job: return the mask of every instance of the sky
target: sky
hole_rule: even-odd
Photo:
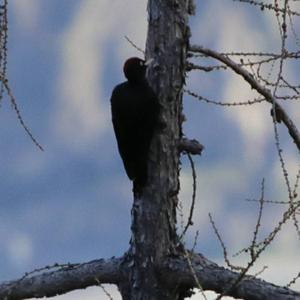
[[[123,81],[122,66],[127,57],[142,55],[125,40],[125,35],[142,48],[145,44],[147,29],[146,0],[43,0],[10,0],[9,5],[9,37],[8,78],[24,120],[45,151],[41,152],[30,140],[19,123],[7,97],[1,102],[0,135],[1,162],[0,185],[1,196],[0,225],[0,282],[20,278],[25,272],[56,263],[74,263],[122,255],[128,248],[130,236],[131,183],[127,178],[118,152],[111,123],[109,99],[114,86]],[[189,138],[196,138],[206,147],[202,156],[195,158],[197,173],[197,200],[193,226],[186,235],[187,248],[193,244],[198,229],[199,233],[196,249],[214,261],[224,265],[222,250],[207,217],[211,214],[231,255],[250,244],[258,213],[258,204],[244,199],[259,199],[261,192],[261,182],[264,177],[266,199],[277,201],[287,200],[286,188],[275,147],[273,127],[268,104],[259,104],[247,107],[227,108],[213,106],[200,102],[186,95],[184,99],[184,112],[187,119],[183,130]],[[192,42],[220,51],[280,51],[280,40],[276,20],[271,13],[237,2],[226,0],[207,0],[197,3],[197,14],[191,18]],[[261,256],[251,274],[259,271],[265,264],[269,267],[260,277],[285,286],[300,270],[300,243],[292,223],[288,223],[268,250]],[[240,101],[252,99],[255,94],[237,75],[226,71],[212,74],[188,73],[187,88],[215,100]],[[279,131],[290,182],[294,183],[299,164],[299,156],[285,129],[281,125]],[[192,191],[191,171],[186,158],[182,156],[181,185],[180,197],[185,219],[188,214]],[[263,212],[260,238],[264,238],[280,220],[284,207],[277,205],[267,205]],[[99,286],[51,298],[55,300],[83,300],[108,299]],[[300,112],[296,102],[285,105],[299,129]],[[287,65],[286,69],[292,82],[299,84],[299,72],[296,66]],[[247,256],[239,256],[231,259],[236,264],[246,263]],[[107,286],[114,299],[121,299],[115,287]],[[299,19],[294,19],[295,29],[300,32]],[[192,299],[203,299],[198,293]],[[299,50],[299,44],[289,45]],[[299,279],[294,288],[300,289]],[[300,9],[300,3],[292,3]],[[179,230],[181,221],[179,213]]]

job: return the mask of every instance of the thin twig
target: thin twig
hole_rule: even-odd
[[[297,282],[296,281],[300,278],[300,272],[286,285],[287,288],[291,288],[289,287]]]
[[[186,249],[184,249],[185,257],[187,261],[188,265],[189,268],[192,274],[195,281],[197,287],[200,291],[204,299],[207,300],[207,298],[201,285],[194,268],[191,261],[190,256],[190,255]]]
[[[235,270],[242,271],[244,268],[237,266],[232,265],[228,258],[228,254],[227,249],[223,241],[219,232],[213,219],[211,214],[209,212],[209,216],[210,222],[217,237],[220,243],[223,250],[223,256],[225,261],[227,265],[230,269]]]
[[[294,123],[290,118],[283,108],[274,98],[270,91],[257,82],[253,77],[254,76],[245,69],[241,67],[229,58],[224,56],[217,52],[200,46],[191,46],[190,49],[195,52],[199,52],[205,54],[218,60],[222,62],[226,65],[230,67],[233,71],[242,76],[249,84],[253,88],[267,100],[271,104],[275,103],[275,109],[280,113],[282,122],[285,124],[299,151],[300,151],[300,135],[297,128]]]
[[[271,4],[270,4],[263,2],[251,0],[232,0],[235,1],[247,3],[252,5],[257,6],[261,9],[264,10],[264,9],[273,10],[276,12],[284,12],[284,9],[279,8]],[[293,11],[289,10],[289,14],[293,15],[300,16],[300,13]]]
[[[185,89],[184,88],[184,92],[193,97],[201,101],[205,102],[209,104],[214,104],[214,105],[231,107],[232,106],[246,106],[264,102],[267,101],[263,98],[258,98],[253,100],[243,101],[239,101],[228,102],[218,101],[212,100],[197,94],[189,90]]]
[[[137,50],[142,53],[144,54],[142,55],[145,55],[145,51],[143,50],[134,43],[129,37],[125,35],[125,39]]]
[[[8,82],[5,78],[3,81],[1,77],[0,79],[4,86],[10,99],[12,105],[17,115],[17,117],[21,125],[24,129],[34,144],[42,151],[44,151],[43,147],[40,144],[33,135],[30,130],[25,123],[23,119],[20,111],[17,105],[16,99],[15,98],[10,87],[9,88]]]
[[[250,250],[251,258],[254,259],[255,255],[255,251],[257,238],[260,226],[261,226],[261,221],[264,204],[264,196],[265,184],[264,186],[265,181],[263,178],[261,186],[261,197],[259,203],[259,211],[257,220],[255,228],[253,235],[253,238],[251,243]]]
[[[187,223],[184,228],[184,229],[179,238],[180,241],[186,233],[188,229],[192,224],[193,226],[193,221],[192,221],[195,204],[196,198],[197,183],[196,178],[196,171],[194,163],[192,157],[190,153],[187,153],[187,154],[190,164],[192,170],[193,186],[192,202],[191,204],[190,211]]]
[[[104,286],[103,283],[102,285],[98,278],[95,277],[95,280],[100,288],[101,288],[104,293],[110,300],[114,300],[112,296],[111,295]]]
[[[222,294],[219,295],[215,300],[219,300],[230,291],[235,289],[236,287],[242,280],[246,275],[251,267],[253,266],[255,262],[264,251],[270,244],[281,229],[284,224],[286,224],[287,220],[289,220],[293,214],[300,206],[300,201],[298,204],[293,207],[289,207],[289,208],[283,215],[277,226],[275,228],[264,240],[264,241],[260,243],[262,247],[258,249],[255,255],[255,256],[241,272],[238,277],[230,286],[229,288],[224,290]]]

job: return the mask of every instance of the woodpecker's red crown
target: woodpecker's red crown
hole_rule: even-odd
[[[127,59],[125,63],[124,64],[123,71],[125,76],[128,80],[130,82],[137,82],[142,81],[145,79],[145,75],[147,66],[146,67],[145,61],[137,57],[134,57]]]

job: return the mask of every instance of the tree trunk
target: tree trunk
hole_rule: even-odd
[[[178,142],[181,136],[182,89],[184,82],[186,54],[189,30],[187,23],[188,19],[188,0],[149,0],[148,4],[149,22],[146,52],[147,58],[155,58],[148,75],[149,82],[158,96],[161,106],[161,114],[160,118],[164,128],[157,132],[153,140],[149,160],[149,170],[147,186],[139,193],[135,193],[132,211],[132,231],[131,246],[125,263],[128,267],[129,273],[129,282],[119,287],[124,299],[139,300],[161,299],[168,300],[180,299],[179,291],[173,287],[162,286],[155,268],[164,258],[175,252],[178,241],[176,230],[176,206],[178,201],[177,196],[179,189],[179,157]]]

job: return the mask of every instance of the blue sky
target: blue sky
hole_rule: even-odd
[[[40,152],[31,142],[20,125],[8,100],[4,99],[0,112],[0,148],[2,152],[0,180],[1,199],[0,222],[0,281],[18,278],[28,271],[51,263],[82,262],[102,257],[118,256],[127,250],[130,234],[131,184],[127,178],[118,154],[110,119],[109,99],[113,87],[123,80],[122,67],[125,58],[140,55],[124,38],[125,34],[142,47],[145,43],[147,25],[146,0],[50,0],[12,0],[9,4],[9,48],[8,77],[24,119],[34,135],[45,148],[45,152]],[[265,104],[243,108],[221,108],[199,103],[187,95],[184,102],[187,119],[184,129],[187,136],[197,139],[207,147],[201,158],[196,158],[198,174],[198,199],[195,214],[195,225],[188,234],[186,244],[192,244],[196,229],[200,230],[197,250],[223,264],[222,253],[208,220],[208,211],[212,215],[232,253],[249,244],[257,215],[257,206],[243,199],[259,197],[261,180],[265,176],[267,198],[274,200],[286,200],[286,192],[275,149],[269,107]],[[241,50],[280,51],[280,42],[276,22],[270,13],[261,14],[259,9],[227,0],[208,0],[198,4],[198,14],[191,19],[193,42],[222,51]],[[259,263],[257,269],[266,264],[270,267],[262,276],[279,284],[286,284],[299,269],[299,244],[292,226],[288,225]],[[188,76],[187,87],[213,99],[239,101],[251,99],[254,94],[248,86],[230,72],[214,74],[197,74],[192,72]],[[295,148],[289,140],[285,129],[280,129],[287,167],[293,183],[299,161]],[[183,158],[180,198],[187,213],[192,190],[190,171],[187,167],[187,159]],[[81,300],[106,299],[98,287],[58,297],[54,300]],[[282,209],[269,205],[264,214],[263,230],[266,234],[279,219]],[[299,108],[295,104],[287,107],[296,123],[300,118]],[[296,81],[299,74],[295,67],[288,65],[287,70]],[[299,20],[295,20],[295,27],[299,29]],[[118,299],[115,289],[111,293]]]

